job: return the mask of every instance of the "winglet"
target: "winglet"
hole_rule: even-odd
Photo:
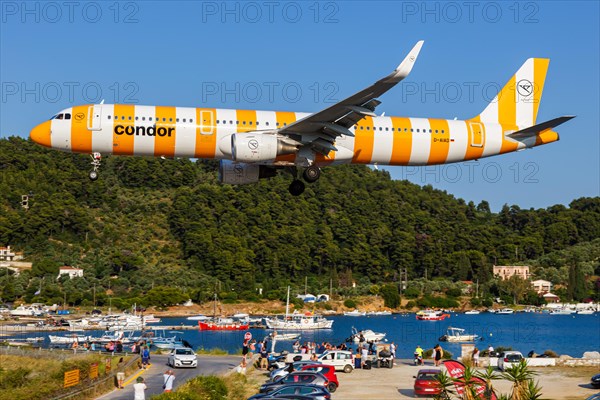
[[[386,81],[397,82],[401,81],[408,76],[412,69],[415,63],[421,49],[425,41],[422,40],[417,42],[410,52],[389,77]]]

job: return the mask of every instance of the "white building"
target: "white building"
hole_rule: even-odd
[[[21,252],[15,252],[11,251],[10,245],[6,247],[0,247],[0,261],[18,261],[23,259],[23,253]]]
[[[552,288],[552,283],[548,281],[539,279],[541,280],[536,280],[531,282],[534,290],[539,294],[542,295],[551,292]]]
[[[525,280],[529,279],[530,275],[530,271],[529,266],[499,266],[493,265],[493,276],[499,276],[502,280],[506,280],[515,275]]]
[[[58,279],[63,275],[69,275],[70,280],[71,279],[75,277],[83,277],[83,269],[69,266],[64,266],[59,268],[59,274],[57,278]]]

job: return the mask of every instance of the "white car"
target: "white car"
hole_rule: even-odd
[[[167,364],[175,368],[182,367],[186,367],[197,368],[197,357],[193,350],[189,348],[179,347],[174,349],[170,352],[168,357]]]
[[[507,351],[502,354],[502,356],[498,358],[498,367],[501,371],[505,371],[506,369],[518,364],[524,359],[522,353],[515,351]]]
[[[332,350],[326,352],[319,356],[318,361],[323,364],[330,365],[334,366],[336,371],[342,371],[346,373],[351,373],[354,368],[353,360],[353,356],[352,352],[343,350]]]

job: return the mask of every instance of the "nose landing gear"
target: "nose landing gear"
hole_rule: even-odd
[[[101,154],[97,152],[94,152],[91,156],[92,159],[91,164],[93,168],[91,172],[90,170],[89,176],[89,180],[93,181],[97,180],[99,175],[98,171],[101,165]]]

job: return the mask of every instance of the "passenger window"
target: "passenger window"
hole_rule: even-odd
[[[109,114],[107,117],[110,121],[111,117]]]
[[[269,126],[269,122],[266,122],[266,126]]]

